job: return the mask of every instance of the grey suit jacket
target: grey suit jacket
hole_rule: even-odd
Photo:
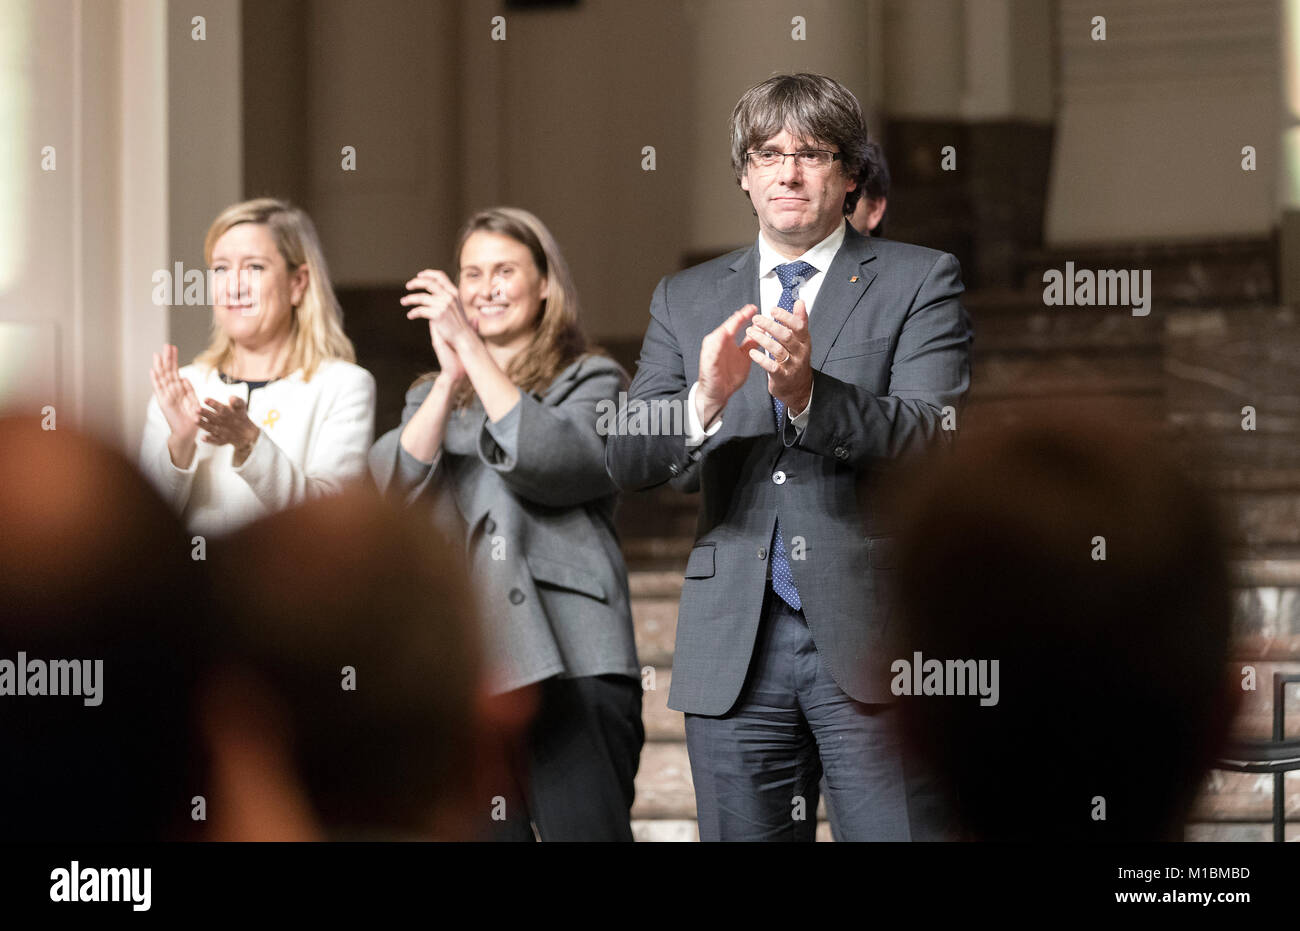
[[[597,430],[600,402],[614,404],[628,378],[621,368],[606,357],[591,355],[576,361],[560,373],[540,397],[525,393],[507,416],[491,424],[477,399],[448,420],[441,457],[433,467],[416,459],[400,446],[401,426],[383,435],[369,451],[370,471],[380,490],[409,506],[428,502],[435,522],[454,539],[463,539],[479,596],[494,691],[507,691],[556,675],[571,677],[614,673],[638,677],[626,569],[612,523],[618,492],[604,469],[604,438]],[[433,387],[430,381],[409,390],[402,419],[403,427]]]
[[[681,595],[669,708],[706,715],[725,714],[739,696],[756,642],[775,521],[780,518],[805,616],[819,653],[842,690],[860,702],[891,702],[888,581],[893,537],[876,496],[883,471],[952,436],[941,427],[944,406],[958,408],[969,385],[970,322],[958,299],[963,288],[954,256],[912,245],[863,237],[850,227],[822,282],[810,318],[814,387],[808,426],[800,435],[786,418],[784,435],[778,433],[765,373],[758,365],[723,410],[721,430],[691,450],[681,436],[616,434],[606,445],[606,466],[619,487],[632,491],[665,483],[703,495],[695,544],[689,556]],[[649,323],[629,399],[669,399],[685,404],[690,386],[697,380],[701,340],[738,308],[759,301],[757,245],[665,277],[653,293]]]

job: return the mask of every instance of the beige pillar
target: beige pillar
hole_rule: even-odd
[[[793,5],[781,0],[714,0],[688,7],[695,80],[689,103],[694,138],[689,250],[694,252],[723,251],[752,242],[757,234],[756,220],[731,168],[727,118],[744,90],[778,72],[817,71],[838,79],[859,97],[872,122],[871,107],[881,98],[879,61],[871,59],[884,19],[880,3],[857,0],[811,0]],[[806,39],[794,39],[794,16],[802,16]]]
[[[889,116],[907,119],[953,119],[961,115],[966,66],[963,37],[966,24],[966,14],[961,0],[885,0],[883,23],[885,38],[885,88]]]
[[[455,68],[458,31],[456,3],[409,3],[398,0],[312,0],[311,8],[308,78],[307,152],[308,204],[321,234],[336,285],[398,285],[429,264],[442,267],[461,217],[458,174],[460,140],[457,101],[461,88]],[[355,170],[344,170],[344,146],[355,149]]]
[[[598,341],[639,339],[644,331],[650,296],[659,277],[676,270],[687,247],[685,232],[691,172],[691,98],[697,93],[683,0],[660,0],[652,5],[615,0],[587,0],[574,7],[512,11],[491,0],[465,0],[460,24],[461,172],[457,179],[465,211],[507,202],[533,211],[549,226],[565,252],[579,291],[584,329]],[[505,16],[505,41],[491,40],[492,17]],[[648,148],[653,148],[654,170],[645,170]]]
[[[1062,86],[1046,226],[1048,244],[1188,239],[1267,235],[1275,223],[1277,172],[1265,167],[1255,171],[1242,171],[1243,146],[1255,146],[1259,166],[1272,166],[1279,156],[1276,110],[1278,63],[1277,0],[1186,0],[1173,4],[1158,0],[1060,0],[1059,25]],[[1093,39],[1097,16],[1105,17],[1106,40]]]
[[[965,0],[963,7],[963,26],[959,34],[963,45],[963,81],[959,114],[969,122],[1013,120],[1050,122],[1054,116],[1051,5],[1040,0]]]

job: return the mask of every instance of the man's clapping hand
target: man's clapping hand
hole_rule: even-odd
[[[734,313],[722,324],[705,337],[701,346],[698,383],[695,400],[701,424],[706,429],[721,412],[727,401],[745,382],[751,369],[751,355],[759,345],[749,336],[737,345],[736,338],[759,310],[755,305],[749,304]]]
[[[791,415],[797,415],[805,409],[810,401],[812,388],[811,349],[806,308],[803,300],[796,300],[792,312],[779,307],[773,307],[770,317],[755,316],[746,334],[759,348],[749,351],[750,358],[768,373],[768,390],[771,395],[784,403]]]

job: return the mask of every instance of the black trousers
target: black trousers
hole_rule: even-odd
[[[639,679],[617,674],[568,678],[553,677],[540,683],[540,705],[522,746],[513,748],[511,762],[515,783],[505,797],[505,818],[488,825],[488,839],[498,841],[532,841],[536,836],[543,841],[633,841],[629,814],[635,795],[634,780],[645,735],[641,717],[642,689]]]

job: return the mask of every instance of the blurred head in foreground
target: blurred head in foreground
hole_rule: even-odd
[[[67,428],[43,430],[37,418],[0,419],[0,709],[0,841],[116,841],[178,839],[192,835],[191,800],[200,784],[192,735],[194,686],[202,647],[204,593],[200,568],[179,522],[142,476],[119,454]]]
[[[905,658],[913,686],[930,661],[997,660],[996,704],[968,695],[914,694],[901,699],[907,740],[945,780],[966,834],[974,839],[1098,841],[1178,839],[1205,770],[1224,741],[1241,692],[1228,677],[1230,607],[1225,553],[1214,509],[1157,448],[1130,430],[1062,412],[1052,421],[961,438],[953,457],[913,484],[900,503],[897,597],[903,627],[890,655]]]
[[[212,836],[217,839],[456,839],[467,836],[468,812],[482,813],[491,802],[478,787],[498,763],[492,756],[500,709],[481,697],[476,617],[463,564],[454,549],[431,538],[427,523],[394,510],[371,493],[358,488],[343,495],[317,499],[249,525],[222,541],[212,566],[220,637],[215,673],[206,692],[205,728],[212,756]]]

